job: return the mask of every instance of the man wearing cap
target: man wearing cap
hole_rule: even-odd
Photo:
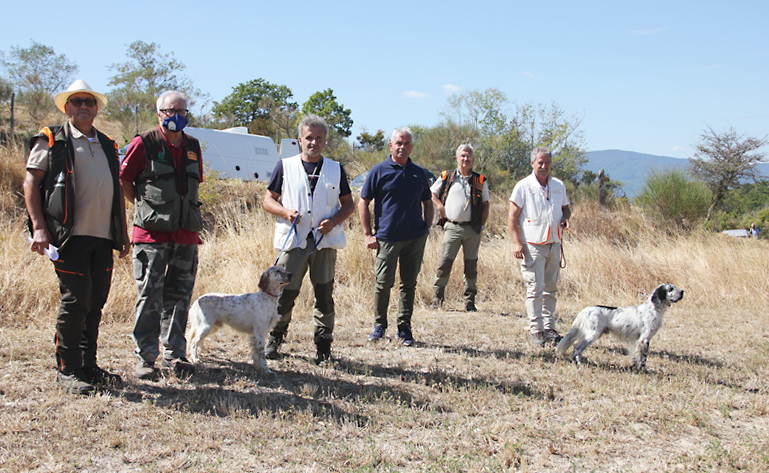
[[[135,322],[133,333],[138,361],[135,376],[140,379],[155,379],[159,374],[154,364],[160,354],[159,341],[163,346],[161,365],[172,369],[177,376],[188,376],[194,373],[194,366],[187,361],[185,331],[198,263],[198,245],[202,242],[198,233],[202,228],[198,186],[204,177],[200,144],[194,137],[185,134],[183,130],[187,123],[188,102],[186,97],[178,91],[166,91],[157,99],[157,114],[159,125],[156,129],[137,135],[130,144],[122,164],[120,179],[126,199],[135,204],[132,236],[134,268],[138,296],[135,308]]]
[[[445,289],[450,276],[452,266],[461,246],[464,254],[464,296],[465,312],[476,312],[475,300],[477,292],[477,264],[482,232],[489,214],[489,195],[488,184],[484,176],[472,171],[474,151],[470,144],[461,144],[456,151],[457,170],[444,170],[431,188],[433,204],[440,217],[444,231],[441,254],[433,286],[433,299],[430,309],[440,309],[444,301]]]
[[[55,339],[58,380],[67,391],[77,394],[91,393],[97,385],[116,385],[121,383],[121,378],[100,368],[97,364],[97,341],[102,308],[106,302],[111,283],[114,248],[124,258],[130,249],[126,228],[124,201],[118,177],[119,161],[115,142],[92,126],[96,115],[106,105],[107,99],[82,80],[76,80],[67,91],[57,94],[54,99],[56,106],[69,118],[63,125],[46,127],[32,139],[26,174],[23,186],[31,233],[31,250],[41,254],[52,245],[57,251],[49,252],[60,284],[61,300],[57,318]]]

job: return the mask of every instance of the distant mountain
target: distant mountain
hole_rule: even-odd
[[[584,169],[597,173],[602,167],[612,181],[618,181],[623,183],[622,191],[631,199],[638,195],[642,191],[648,173],[652,168],[663,169],[674,167],[684,169],[688,166],[689,160],[663,156],[652,155],[629,151],[615,150],[587,151],[588,162]],[[769,176],[769,164],[758,165],[759,172],[764,176]]]

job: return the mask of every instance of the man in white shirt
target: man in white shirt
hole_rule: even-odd
[[[546,342],[558,343],[561,337],[555,329],[555,320],[554,315],[556,304],[557,284],[559,279],[561,250],[561,231],[568,228],[571,213],[565,187],[562,181],[551,176],[552,155],[547,147],[537,147],[532,151],[531,162],[533,173],[517,183],[510,198],[508,224],[513,243],[514,258],[521,259],[521,271],[527,287],[526,306],[532,343],[537,346],[544,346]]]
[[[443,171],[440,178],[431,186],[433,204],[440,217],[444,232],[441,253],[433,287],[433,300],[430,309],[440,309],[444,303],[445,288],[449,279],[453,263],[461,246],[464,254],[464,295],[465,311],[472,312],[476,311],[475,300],[477,292],[477,263],[482,233],[489,213],[489,195],[488,184],[484,176],[472,171],[474,151],[470,144],[461,144],[456,151],[457,169]]]

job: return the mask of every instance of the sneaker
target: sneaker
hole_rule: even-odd
[[[153,362],[140,361],[137,366],[135,370],[135,375],[137,379],[151,380],[156,379],[159,375],[159,370],[155,367]]]
[[[544,336],[546,340],[546,341],[556,345],[561,341],[563,337],[555,330],[553,329],[548,329],[544,331]]]
[[[163,358],[161,362],[161,366],[168,368],[172,368],[174,373],[178,377],[187,377],[193,375],[195,372],[195,367],[185,358],[178,358],[170,360]]]
[[[371,333],[368,339],[370,341],[377,341],[383,338],[385,334],[386,330],[385,326],[379,326],[375,327],[374,331]]]
[[[84,367],[83,371],[85,378],[90,384],[97,385],[118,386],[122,385],[122,378],[118,375],[106,371],[97,366],[91,367]]]
[[[85,395],[94,391],[95,387],[85,379],[85,376],[82,370],[76,370],[68,375],[60,371],[58,374],[58,381],[65,390],[72,394]]]
[[[402,344],[405,346],[412,346],[414,341],[413,338],[410,326],[406,325],[402,325],[404,326],[399,327],[397,337],[402,340]]]
[[[317,349],[317,357],[315,361],[316,364],[319,365],[330,360],[331,352],[331,341],[325,339],[321,339],[316,345]]]
[[[265,358],[271,360],[278,360],[282,357],[278,350],[283,341],[282,337],[277,337],[269,336],[267,344],[265,350]]]
[[[531,343],[536,346],[540,347],[544,346],[546,341],[545,338],[544,334],[541,332],[535,332],[531,334]]]

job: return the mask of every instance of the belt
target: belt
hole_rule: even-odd
[[[454,223],[452,224],[463,226],[469,225],[472,223],[468,221],[466,222],[459,222],[447,219],[447,222]]]

